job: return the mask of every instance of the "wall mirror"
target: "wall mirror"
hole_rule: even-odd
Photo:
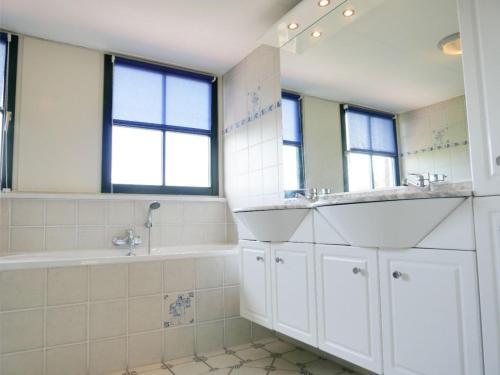
[[[430,0],[412,1],[390,0],[350,0],[328,4],[333,9],[312,25],[300,31],[300,25],[287,25],[298,28],[295,37],[280,45],[284,148],[285,190],[294,191],[303,188],[330,188],[332,192],[369,190],[397,186],[411,173],[430,173],[431,177],[456,182],[470,180],[469,154],[459,27],[455,0]]]

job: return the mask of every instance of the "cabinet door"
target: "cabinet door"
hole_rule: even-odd
[[[382,372],[379,292],[377,250],[347,246],[315,245],[318,310],[318,336],[319,348],[329,353],[377,373]]]
[[[485,374],[490,375],[495,375],[500,374],[500,197],[483,197],[474,199],[476,240],[477,248],[478,266],[479,286],[481,299],[481,314],[483,338]]]
[[[317,346],[316,309],[313,244],[299,243],[285,243],[277,245],[273,244],[272,249],[273,258],[272,267],[273,293],[273,322],[275,330],[313,346]]]
[[[477,281],[475,258],[475,253],[470,251],[412,249],[410,250],[380,250],[379,255],[383,344],[384,374],[389,375],[424,375],[458,374],[469,375],[483,374]]]
[[[469,140],[470,144],[473,184],[476,195],[491,195],[500,194],[500,108],[498,104],[500,100],[500,50],[498,46],[498,35],[500,35],[500,24],[497,19],[500,12],[500,0],[458,0],[458,12],[460,19],[460,31],[463,49],[463,67],[466,99]]]
[[[240,315],[259,324],[268,328],[272,328],[272,310],[270,264],[271,259],[270,244],[254,241],[240,241],[241,256],[241,273],[240,296]]]

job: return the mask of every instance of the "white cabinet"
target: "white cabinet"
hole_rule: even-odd
[[[313,245],[304,243],[283,243],[281,244],[272,244],[272,254],[273,260],[272,264],[273,306],[273,327],[277,331],[308,344],[317,346],[316,311],[316,296],[314,272],[314,260]]]
[[[240,315],[259,324],[268,328],[272,328],[272,310],[271,287],[271,252],[269,244],[255,241],[240,241],[241,256],[240,254],[241,265],[240,268],[241,272],[240,299]]]
[[[326,245],[315,245],[318,310],[318,338],[319,348],[329,353],[377,373],[382,373],[379,292],[377,250],[357,247]]]
[[[459,0],[460,33],[464,52],[463,57],[463,64],[469,136],[474,190],[477,195],[489,195],[500,194],[500,105],[500,89],[500,48],[498,48],[498,35],[500,35],[500,24],[497,19],[500,12],[500,0]]]
[[[495,375],[500,374],[500,197],[483,197],[474,199],[476,236],[478,265],[479,286],[481,299],[481,315],[483,335],[485,375]]]
[[[429,375],[458,374],[470,375],[483,374],[482,362],[481,339],[475,253],[470,251],[440,251],[424,249],[412,250],[379,250],[379,267],[383,337],[384,375],[422,374]]]

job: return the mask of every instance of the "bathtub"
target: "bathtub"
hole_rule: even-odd
[[[0,257],[0,271],[9,270],[62,267],[122,263],[129,263],[151,261],[158,261],[171,259],[215,257],[235,255],[239,252],[237,244],[222,244],[218,245],[180,246],[157,247],[152,249],[149,255],[146,249],[137,249],[134,256],[127,256],[128,249],[123,249],[75,250],[25,253],[17,255],[9,255]]]

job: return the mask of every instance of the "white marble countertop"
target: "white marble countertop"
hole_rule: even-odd
[[[291,209],[306,209],[329,205],[387,201],[415,199],[443,198],[460,197],[468,197],[473,195],[472,190],[472,186],[470,182],[453,183],[434,183],[429,187],[421,188],[410,186],[401,186],[387,189],[377,189],[366,191],[338,193],[322,196],[319,200],[312,202],[304,198],[288,199],[281,204],[253,206],[238,208],[232,211],[236,213],[240,212]]]

